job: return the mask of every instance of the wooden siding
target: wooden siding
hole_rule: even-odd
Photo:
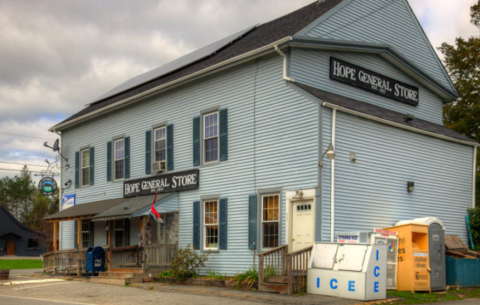
[[[74,249],[74,242],[76,238],[74,235],[74,228],[75,222],[73,221],[66,221],[64,222],[60,222],[60,242],[59,246],[60,250]]]
[[[93,222],[94,226],[95,226],[94,233],[94,246],[108,246],[107,239],[106,224],[107,223],[103,221],[101,222]]]
[[[431,216],[438,217],[445,225],[447,234],[458,235],[467,242],[465,215],[472,202],[472,173],[473,147],[451,142],[403,130],[337,111],[335,150],[335,231],[369,230],[393,225],[396,221]],[[322,237],[324,241],[330,240],[330,162],[326,162],[324,169],[323,186],[323,224]],[[324,109],[323,146],[331,142],[331,109]],[[416,187],[412,193],[407,193],[407,181],[413,181]],[[357,162],[350,162],[350,153],[356,153]]]
[[[122,197],[123,182],[107,182],[106,176],[107,142],[120,135],[131,136],[131,179],[145,177],[145,133],[154,124],[166,121],[174,126],[175,133],[174,140],[175,171],[193,169],[192,120],[201,110],[216,106],[228,109],[228,160],[212,165],[200,167],[200,189],[180,192],[170,207],[175,206],[175,210],[179,210],[179,247],[192,243],[193,202],[201,200],[201,196],[217,194],[228,199],[228,249],[212,253],[203,271],[212,270],[231,275],[252,266],[254,259],[253,252],[248,249],[248,197],[259,189],[282,188],[281,244],[284,240],[285,190],[317,187],[318,137],[318,104],[309,100],[287,86],[282,77],[282,58],[276,54],[255,62],[251,62],[170,92],[106,115],[63,132],[62,139],[62,152],[71,160],[78,149],[86,144],[95,147],[95,185],[84,188],[70,188],[65,190],[65,194],[76,193],[77,204],[113,198]],[[62,171],[62,185],[69,179],[74,179],[74,170]]]
[[[331,15],[305,34],[306,36],[361,42],[386,44],[392,46],[419,67],[440,83],[451,90],[455,90],[434,50],[406,0],[375,0],[371,1],[352,1]]]
[[[347,52],[331,52],[308,49],[300,49],[296,48],[292,50],[291,61],[291,77],[298,82],[314,87],[364,101],[373,104],[389,109],[403,113],[410,113],[419,118],[433,122],[438,124],[442,124],[442,116],[443,102],[439,97],[385,60],[378,55]],[[419,106],[413,106],[391,99],[389,99],[375,93],[330,79],[330,56],[338,58],[414,86],[419,87]]]

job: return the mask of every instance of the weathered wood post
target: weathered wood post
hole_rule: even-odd
[[[146,235],[147,221],[147,217],[143,216],[142,219],[142,261],[142,270],[144,274],[146,271],[146,257],[147,259],[146,250],[146,244],[147,246],[146,239]]]
[[[113,223],[112,221],[108,221],[108,233],[107,231],[108,237],[108,249],[109,247],[108,256],[108,271],[111,271],[112,261],[112,252],[113,248],[112,235],[113,228],[112,223]]]

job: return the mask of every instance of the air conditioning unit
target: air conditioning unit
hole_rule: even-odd
[[[166,170],[166,162],[164,161],[156,161],[152,163],[152,168],[153,172],[158,173],[167,171]]]

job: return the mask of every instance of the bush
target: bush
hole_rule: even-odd
[[[207,279],[216,280],[223,280],[227,278],[227,276],[226,275],[222,275],[219,273],[213,272],[215,271],[208,270],[208,275],[206,277]]]
[[[159,274],[159,277],[162,278],[170,278],[174,277],[174,273],[173,270],[166,270],[168,271],[164,271]]]
[[[473,239],[474,245],[475,245],[475,249],[478,250],[480,249],[480,206],[478,206],[473,209],[468,209],[469,219],[470,228]]]
[[[179,280],[184,280],[191,277],[196,277],[199,275],[201,268],[205,266],[205,262],[207,261],[209,256],[211,252],[202,253],[198,253],[189,243],[186,248],[182,248],[177,250],[174,258],[171,264],[173,271],[173,276]]]
[[[233,279],[239,282],[239,286],[244,285],[245,285],[249,288],[251,288],[252,287],[254,283],[258,281],[258,272],[255,268],[250,268],[250,269],[243,273],[238,273],[234,275]]]

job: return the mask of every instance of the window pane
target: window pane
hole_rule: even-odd
[[[263,248],[273,248],[278,247],[279,239],[279,233],[278,235],[279,229],[279,223],[277,222],[273,222],[271,223],[263,223]]]
[[[124,158],[124,140],[120,140],[115,142],[115,160],[122,159]]]
[[[218,208],[217,201],[212,201],[210,202],[205,202],[205,224],[217,224],[218,218]]]
[[[280,196],[277,195],[273,196],[264,196],[263,199],[263,221],[277,221],[279,218],[279,197]]]
[[[155,161],[165,161],[166,159],[166,151],[164,150],[159,150],[155,152]]]
[[[212,225],[206,227],[206,243],[205,247],[208,248],[218,248],[218,225]]]
[[[155,142],[155,150],[164,149],[165,149],[166,146],[166,142],[164,138],[163,140],[159,140]]]
[[[115,247],[123,247],[124,245],[124,239],[123,234],[124,236],[124,231],[115,231]]]
[[[84,186],[89,185],[90,173],[90,168],[88,167],[82,169],[82,184],[80,185]]]
[[[159,128],[161,129],[156,129],[155,132],[155,140],[164,139],[165,137],[166,131],[165,133],[165,128]]]
[[[90,163],[89,158],[89,150],[83,150],[82,153],[82,163],[81,167],[83,168],[84,167],[89,167]]]
[[[117,160],[119,161],[115,161],[115,179],[123,179],[124,177],[124,160]]]
[[[218,158],[218,138],[214,138],[210,139],[207,139],[205,142],[205,162],[207,162],[216,161]]]
[[[218,121],[217,119],[218,115],[217,113],[213,113],[205,116],[204,126],[205,132],[205,139],[207,139],[211,137],[214,137],[218,135]]]

